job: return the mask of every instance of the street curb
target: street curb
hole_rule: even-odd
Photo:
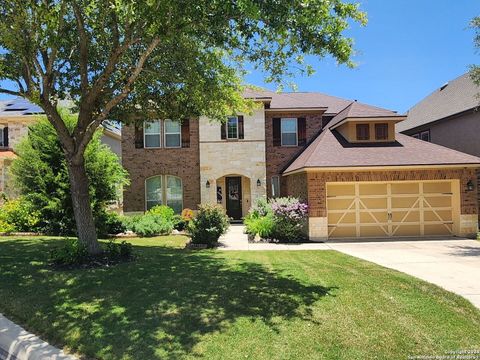
[[[9,320],[0,313],[0,360],[78,360],[78,358],[70,355],[66,355],[63,351],[50,345],[36,336],[28,332],[19,326]]]

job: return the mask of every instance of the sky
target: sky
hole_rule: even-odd
[[[386,108],[403,113],[437,88],[466,72],[470,64],[480,64],[480,53],[475,51],[473,43],[474,31],[468,28],[469,21],[480,13],[480,1],[476,0],[360,0],[361,9],[367,12],[368,24],[364,27],[354,24],[345,34],[354,38],[357,53],[353,59],[357,63],[357,67],[353,69],[337,64],[330,58],[320,59],[307,56],[308,61],[317,72],[311,77],[296,77],[294,81],[299,91],[317,91]],[[258,71],[252,71],[245,79],[247,83],[253,84],[275,90],[275,85],[264,83],[265,75]],[[0,100],[8,97],[0,94]],[[2,86],[12,85],[0,82]]]
[[[317,91],[386,108],[403,113],[436,89],[466,72],[470,64],[480,64],[480,53],[476,52],[473,43],[474,31],[468,28],[469,21],[474,17],[480,15],[480,1],[476,0],[362,0],[359,7],[367,12],[368,23],[365,27],[353,26],[346,34],[354,38],[357,54],[354,59],[358,66],[354,69],[339,65],[332,59],[307,58],[316,71],[314,76],[293,79],[299,91]],[[259,72],[253,72],[245,79],[249,83],[275,90],[275,85],[263,83],[264,75]]]

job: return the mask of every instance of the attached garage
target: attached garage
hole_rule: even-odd
[[[405,181],[383,182],[332,182],[326,184],[326,201],[328,232],[328,238],[390,237],[455,235],[459,219],[459,180],[446,180],[444,181]]]

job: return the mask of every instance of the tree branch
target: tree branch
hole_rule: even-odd
[[[79,60],[81,80],[81,89],[83,94],[86,94],[88,87],[88,39],[86,34],[84,21],[82,16],[81,11],[76,1],[73,1],[73,7],[77,25],[77,29],[79,34],[79,52],[80,56]]]
[[[22,96],[24,95],[20,92],[18,92],[2,88],[0,88],[0,93],[9,94],[9,95],[18,96]]]
[[[121,92],[110,100],[107,103],[101,113],[97,117],[96,119],[89,124],[82,138],[78,143],[77,153],[83,153],[88,143],[91,139],[95,131],[108,116],[113,108],[126,98],[131,91],[131,87],[137,79],[143,69],[145,62],[158,45],[160,42],[160,38],[154,38],[147,48],[140,57],[132,73],[128,79]]]

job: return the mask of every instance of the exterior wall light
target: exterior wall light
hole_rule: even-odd
[[[259,178],[257,181],[257,187],[260,187],[261,185],[261,181]]]
[[[206,182],[206,188],[210,188],[210,183],[208,179]]]
[[[473,191],[475,186],[474,185],[473,181],[471,180],[470,179],[467,183],[467,191]]]

